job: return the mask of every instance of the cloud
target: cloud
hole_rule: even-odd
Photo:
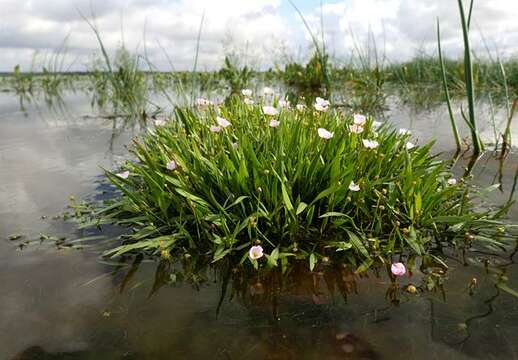
[[[67,44],[69,61],[79,57],[76,67],[84,68],[98,48],[94,34],[82,18],[80,12],[86,15],[95,14],[95,22],[102,35],[106,48],[114,50],[123,43],[130,50],[143,51],[145,46],[151,61],[160,67],[169,68],[161,47],[167,51],[173,60],[177,69],[188,69],[192,67],[200,21],[205,13],[200,46],[200,68],[213,68],[219,66],[223,58],[223,50],[224,40],[231,38],[235,43],[253,50],[254,55],[258,56],[261,62],[272,62],[271,55],[289,30],[284,18],[279,14],[280,0],[222,0],[218,1],[206,0],[189,1],[139,0],[124,1],[120,0],[93,1],[90,7],[90,0],[66,0],[34,1],[4,0],[4,10],[0,16],[0,48],[4,56],[4,61],[0,66],[0,70],[10,70],[16,63],[21,63],[26,70],[32,60],[27,57],[27,50],[38,50],[42,52],[48,52],[61,46],[63,40],[68,36]]]
[[[200,20],[205,13],[200,47],[199,68],[216,69],[222,64],[224,51],[242,51],[257,66],[267,67],[281,60],[286,51],[296,53],[299,48],[306,57],[310,46],[310,38],[294,10],[283,0],[51,0],[44,1],[23,0],[3,0],[0,18],[0,50],[3,55],[0,71],[8,71],[19,62],[25,70],[30,66],[32,52],[49,53],[60,46],[68,35],[66,63],[73,64],[73,69],[86,69],[99,49],[94,35],[82,18],[80,12],[90,16],[92,9],[107,49],[116,50],[123,42],[129,50],[143,52],[145,46],[149,59],[161,69],[169,69],[162,47],[173,60],[176,69],[190,69],[193,63]],[[420,49],[432,54],[436,49],[435,21],[440,18],[445,52],[450,56],[459,56],[462,52],[462,37],[460,30],[457,2],[450,0],[346,0],[325,3],[322,10],[319,1],[300,0],[305,10],[304,15],[315,32],[319,32],[321,10],[324,17],[326,42],[330,52],[340,59],[347,59],[359,48],[365,48],[370,35],[370,45],[374,39],[379,52],[392,61],[407,60]],[[473,48],[482,53],[486,45],[508,55],[518,51],[518,2],[506,0],[486,0],[475,3],[472,38]]]
[[[374,39],[380,53],[384,52],[389,60],[396,61],[407,60],[420,51],[435,53],[437,45],[436,30],[436,20],[440,20],[445,51],[450,56],[461,56],[463,45],[458,6],[455,0],[348,0],[324,5],[322,10],[325,20],[325,33],[327,41],[331,41],[338,56],[347,57],[356,51],[359,46],[365,48],[370,36],[371,46]],[[475,2],[473,17],[471,39],[473,49],[478,52],[484,52],[487,46],[502,53],[512,54],[518,51],[518,3],[505,0],[487,0],[483,2]],[[316,9],[307,15],[314,28],[319,28],[320,9]]]

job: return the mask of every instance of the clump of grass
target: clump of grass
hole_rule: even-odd
[[[111,110],[116,114],[120,113],[129,116],[141,116],[145,111],[148,97],[148,87],[145,73],[140,70],[140,65],[139,56],[132,54],[122,46],[116,53],[114,59],[105,58],[105,62],[96,62],[90,73],[90,80],[93,92],[92,103],[104,108],[109,104],[112,108]]]
[[[224,65],[218,74],[225,80],[229,87],[231,95],[236,95],[240,94],[241,89],[247,88],[249,84],[253,75],[252,71],[247,65],[240,67],[236,58],[230,56],[226,56],[224,61]]]
[[[287,86],[295,90],[297,95],[305,95],[310,100],[323,93],[329,92],[330,88],[329,80],[326,74],[326,69],[329,69],[328,56],[326,55],[321,56],[316,52],[305,66],[295,62],[293,62],[286,64],[284,71],[278,71],[279,75]]]
[[[307,261],[311,270],[321,261],[344,261],[365,270],[375,261],[388,261],[393,256],[406,254],[425,255],[442,246],[463,247],[479,240],[491,246],[500,246],[495,234],[504,239],[507,233],[498,228],[496,219],[503,211],[477,211],[473,202],[474,192],[464,181],[454,181],[446,163],[431,155],[431,143],[419,147],[412,144],[408,133],[357,115],[353,118],[332,110],[321,98],[315,107],[276,110],[270,107],[247,105],[234,96],[225,106],[216,107],[207,102],[199,102],[205,109],[177,108],[168,122],[155,128],[133,144],[132,151],[137,161],[125,163],[122,173],[106,172],[108,178],[120,191],[120,197],[105,204],[91,219],[98,224],[110,223],[131,226],[134,231],[125,237],[122,244],[107,252],[107,257],[136,252],[166,258],[184,252],[210,254],[214,262],[227,258],[238,258],[245,264],[287,267],[290,259]],[[260,246],[265,256],[249,253],[253,246]]]
[[[92,103],[101,106],[105,106],[108,102],[111,103],[114,113],[122,112],[122,115],[132,117],[139,116],[144,117],[146,113],[146,107],[148,100],[148,89],[147,80],[145,74],[141,69],[141,60],[140,56],[130,53],[123,44],[117,51],[113,58],[110,57],[104,45],[100,32],[95,23],[94,19],[90,20],[82,14],[81,15],[94,33],[99,44],[102,55],[102,61],[98,61],[90,72],[92,75],[91,84],[94,91]]]
[[[35,80],[32,71],[25,73],[21,71],[21,67],[19,65],[15,65],[13,73],[11,79],[10,77],[11,86],[19,100],[21,110],[25,112],[25,104],[31,101],[34,94],[35,88]]]

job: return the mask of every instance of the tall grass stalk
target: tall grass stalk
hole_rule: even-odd
[[[481,141],[477,126],[475,110],[475,95],[472,57],[469,36],[469,27],[471,22],[474,0],[471,0],[469,14],[468,18],[466,18],[462,0],[458,0],[463,36],[464,46],[464,68],[465,74],[466,92],[468,103],[468,108],[469,116],[462,115],[470,128],[474,151],[474,154],[480,154],[484,149],[483,141]]]
[[[197,36],[196,48],[193,67],[192,80],[191,97],[191,101],[190,103],[192,107],[194,103],[195,91],[194,92],[196,76],[195,78],[195,76],[197,69],[199,53],[200,47],[201,37],[205,16],[205,12],[203,12],[201,18]]]
[[[326,86],[326,92],[330,91],[330,81],[328,69],[328,58],[326,54],[325,41],[324,34],[324,30],[323,23],[324,25],[323,14],[323,4],[321,0],[321,18],[322,46],[320,46],[316,37],[304,16],[300,10],[295,4],[292,0],[288,0],[299,16],[309,34],[311,38],[320,62],[324,79],[324,82]]]
[[[448,87],[446,72],[442,51],[441,41],[440,24],[439,20],[437,20],[437,30],[438,52],[439,60],[441,68],[442,80],[443,87],[449,115],[453,133],[455,142],[456,143],[457,151],[461,151],[461,141],[458,130],[456,122],[452,108],[451,99]]]

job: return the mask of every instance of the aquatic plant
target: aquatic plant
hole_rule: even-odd
[[[223,78],[228,85],[230,90],[230,95],[236,95],[240,94],[240,91],[248,86],[251,80],[253,73],[251,69],[246,65],[241,67],[238,65],[238,61],[234,57],[226,56],[224,61],[224,65],[220,71],[219,70],[219,75]]]
[[[12,77],[10,78],[11,86],[19,100],[21,110],[25,112],[25,103],[30,102],[35,90],[35,85],[34,76],[32,70],[27,73],[22,72],[20,66],[16,65],[12,74]]]
[[[463,35],[464,51],[464,72],[465,88],[468,105],[468,116],[461,107],[461,114],[463,119],[470,129],[473,147],[473,151],[475,155],[480,154],[484,149],[484,145],[480,137],[477,125],[475,109],[475,84],[471,49],[469,36],[469,32],[474,2],[474,0],[470,0],[469,13],[467,17],[466,16],[462,0],[458,0],[459,11]],[[454,135],[458,150],[460,150],[460,139],[451,107],[451,101],[447,85],[445,65],[442,57],[440,27],[438,22],[437,28],[437,32],[439,52],[439,59],[441,68],[442,80]]]
[[[97,102],[98,106],[103,106],[109,102],[112,105],[114,114],[121,112],[125,116],[144,116],[146,112],[146,106],[148,101],[147,94],[148,87],[145,73],[140,69],[141,65],[140,56],[129,52],[123,44],[116,52],[114,58],[110,58],[103,41],[99,30],[94,22],[82,14],[82,17],[94,33],[100,47],[102,56],[102,61],[96,61],[90,72],[93,76],[92,82],[94,91],[92,103]]]
[[[440,246],[465,247],[478,240],[497,248],[508,234],[497,229],[498,219],[506,210],[478,210],[473,201],[476,191],[463,181],[453,181],[447,164],[431,155],[431,143],[419,147],[410,141],[411,134],[405,130],[397,130],[361,115],[351,118],[329,108],[322,111],[309,107],[303,110],[282,108],[277,115],[264,114],[263,104],[251,105],[233,97],[225,106],[217,107],[209,104],[198,109],[177,108],[168,123],[160,123],[132,145],[136,161],[126,163],[120,173],[106,172],[108,180],[120,190],[120,197],[102,205],[91,219],[94,224],[117,224],[130,226],[134,231],[122,238],[122,244],[107,252],[107,257],[136,252],[162,257],[186,252],[210,254],[215,262],[227,257],[249,260],[253,265],[286,266],[290,258],[307,261],[312,270],[318,262],[336,259],[367,269],[374,260],[389,262],[391,257],[406,254],[423,255]],[[272,119],[279,121],[279,127],[268,126]]]
[[[441,43],[440,23],[437,20],[437,33],[438,49],[439,63],[440,61],[442,80],[444,93],[446,101],[452,129],[457,149],[457,151],[461,151],[461,142],[459,133],[453,111],[451,101],[446,74],[445,62],[444,62]]]
[[[317,53],[315,53],[311,58],[308,63],[304,66],[294,62],[286,64],[284,70],[278,72],[282,80],[286,85],[295,90],[297,95],[303,95],[309,100],[318,95],[328,93],[330,89],[329,77],[327,76],[326,72],[330,65],[328,64],[329,60],[327,55],[322,56]]]

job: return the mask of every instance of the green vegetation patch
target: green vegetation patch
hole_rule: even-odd
[[[200,98],[197,109],[177,108],[168,121],[157,121],[154,128],[135,141],[131,148],[137,160],[125,164],[120,173],[106,172],[109,181],[120,190],[120,196],[104,203],[91,220],[100,224],[117,224],[131,227],[132,233],[120,238],[121,243],[105,254],[114,257],[129,253],[141,253],[166,259],[187,253],[210,255],[214,262],[231,257],[246,266],[287,267],[291,261],[304,260],[312,270],[319,262],[340,261],[364,270],[378,261],[389,263],[403,255],[432,256],[441,247],[468,248],[477,241],[498,249],[509,235],[497,219],[506,209],[478,210],[474,200],[479,192],[463,180],[456,180],[449,170],[449,163],[431,155],[432,144],[417,145],[409,132],[361,115],[346,114],[332,108],[328,101],[318,98],[314,106],[294,106],[267,93],[253,104],[237,96],[220,107]]]

